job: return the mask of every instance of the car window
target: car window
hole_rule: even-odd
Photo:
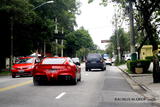
[[[16,64],[23,64],[32,63],[36,60],[33,58],[25,58],[21,59],[18,59],[16,62]]]
[[[72,58],[73,62],[80,62],[79,59],[80,58]]]
[[[43,60],[42,63],[43,64],[65,64],[63,63],[67,60],[63,58],[47,58]]]
[[[95,61],[102,59],[102,56],[98,54],[90,54],[87,56],[87,60],[97,60]]]

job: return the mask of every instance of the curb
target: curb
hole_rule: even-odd
[[[130,76],[129,73],[125,72],[122,68],[118,67],[126,76],[127,74],[127,78],[128,77],[142,89],[147,93],[143,94],[143,95],[147,100],[152,101],[156,101],[157,99],[157,95],[153,92],[152,91],[152,90],[147,87],[143,84],[141,84],[139,83]],[[133,88],[132,84],[129,83],[131,86]]]

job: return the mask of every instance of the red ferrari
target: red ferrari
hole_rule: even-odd
[[[81,69],[78,65],[74,64],[72,60],[68,57],[48,57],[46,58],[45,58],[39,63],[34,67],[33,74],[33,81],[34,85],[39,85],[48,81],[53,81],[51,80],[55,81],[59,80],[59,81],[63,80],[68,81],[68,80],[72,82],[75,86],[79,80],[80,82],[81,80]]]
[[[32,76],[32,72],[34,67],[36,64],[36,57],[19,57],[21,58],[17,58],[19,59],[15,61],[17,62],[13,65],[11,70],[12,74],[12,78],[15,78],[18,74],[20,76],[24,75],[28,75]]]

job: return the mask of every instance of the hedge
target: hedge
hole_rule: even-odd
[[[127,61],[127,65],[128,71],[129,69],[132,73],[136,73],[135,70],[135,68],[143,68],[143,73],[147,73],[148,71],[149,65],[150,67],[151,60],[138,60],[134,61]]]
[[[153,61],[153,56],[148,56],[144,58],[147,60]],[[160,56],[158,56],[158,57],[160,61]]]

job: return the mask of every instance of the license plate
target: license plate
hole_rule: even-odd
[[[20,73],[23,73],[25,71],[23,70],[19,70]]]
[[[56,70],[50,70],[50,72],[56,72]]]

